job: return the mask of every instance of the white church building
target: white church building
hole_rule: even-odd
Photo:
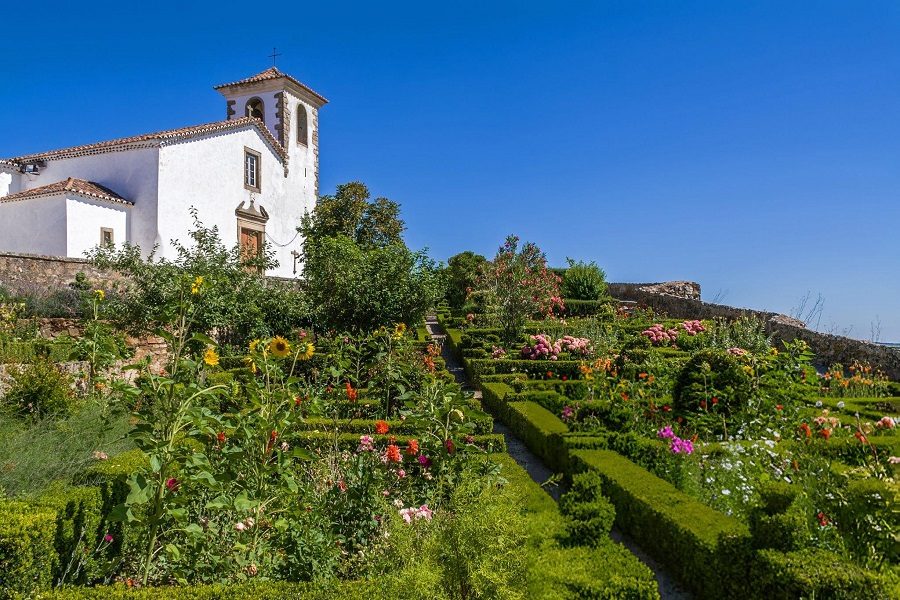
[[[303,215],[314,208],[318,193],[318,111],[328,100],[294,78],[273,67],[251,77],[215,87],[228,103],[226,120],[0,160],[0,252],[21,253],[82,258],[86,251],[100,244],[138,244],[146,254],[157,245],[157,256],[173,257],[172,239],[187,242],[193,222],[189,209],[196,208],[199,220],[207,227],[217,226],[225,246],[240,244],[245,251],[256,252],[264,241],[274,252],[280,266],[266,274],[295,278],[301,266],[296,262],[303,245],[297,229]]]

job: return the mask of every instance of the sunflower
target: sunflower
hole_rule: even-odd
[[[290,352],[290,343],[284,338],[280,336],[277,336],[271,340],[268,346],[268,350],[275,356],[281,358],[286,357]]]
[[[255,339],[250,342],[249,347],[249,351],[251,354],[255,352],[260,341],[259,339]]]
[[[298,360],[308,360],[312,358],[315,352],[315,346],[310,342],[308,342],[304,351],[298,354]]]
[[[219,363],[219,355],[213,347],[208,347],[205,352],[203,359],[204,363],[210,366],[217,366]]]
[[[191,294],[196,295],[200,293],[204,280],[204,276],[197,276],[194,280],[191,289]]]

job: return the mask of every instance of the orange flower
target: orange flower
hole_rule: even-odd
[[[386,447],[385,456],[388,462],[393,462],[397,463],[401,462],[402,458],[399,447],[394,444],[391,444]]]
[[[808,424],[804,423],[802,423],[799,428],[801,432],[805,435],[806,438],[810,438],[812,434],[811,430]]]
[[[638,375],[640,379],[644,379],[648,377],[648,374],[645,372],[643,372]]]
[[[866,444],[868,441],[866,437],[861,431],[857,430],[854,435],[861,443]]]
[[[345,385],[346,393],[349,401],[354,403],[357,399],[357,390],[353,388],[350,382],[346,382]]]
[[[831,430],[826,428],[827,429],[821,429],[818,434],[826,440],[830,438],[831,434]]]
[[[386,421],[382,420],[378,420],[375,424],[375,430],[377,434],[382,435],[388,433],[389,429],[389,425]]]
[[[408,446],[406,452],[408,455],[413,456],[417,455],[419,451],[419,444],[416,439],[412,439],[408,441]]]

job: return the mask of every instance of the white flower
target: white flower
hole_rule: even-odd
[[[723,495],[728,496],[732,493],[731,492],[729,489],[723,489],[722,492]]]
[[[817,408],[821,408],[823,404],[821,400],[817,400],[819,401],[816,401],[815,406]]]
[[[234,525],[235,531],[236,529],[239,533],[245,530],[246,529],[246,525],[241,520]]]
[[[837,406],[838,409],[843,409],[845,406],[845,402],[843,401],[839,401],[836,406]]]

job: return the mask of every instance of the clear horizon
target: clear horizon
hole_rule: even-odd
[[[880,341],[900,341],[900,201],[900,4],[884,0],[867,2],[777,3],[646,2],[616,3],[457,3],[452,6],[339,4],[267,12],[281,20],[279,28],[261,26],[260,18],[234,19],[239,4],[162,2],[132,13],[112,1],[69,6],[53,1],[41,6],[40,27],[8,27],[0,45],[6,57],[1,85],[6,108],[0,119],[0,158],[224,119],[224,102],[211,86],[248,76],[271,66],[272,46],[279,48],[278,66],[331,100],[320,113],[321,194],[351,179],[365,182],[374,194],[401,202],[410,247],[427,247],[439,261],[467,248],[490,257],[508,233],[537,243],[555,266],[569,257],[596,261],[613,281],[697,280],[706,300],[788,314],[807,293],[825,297],[819,329],[866,340],[880,321]]]

